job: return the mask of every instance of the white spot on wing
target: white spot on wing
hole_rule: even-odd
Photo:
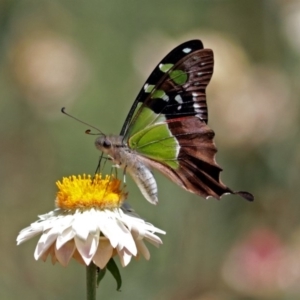
[[[182,106],[180,104],[177,108],[178,111],[181,110]]]
[[[178,157],[180,150],[181,146],[180,148],[180,144],[179,144],[177,139],[175,139],[177,145],[176,146],[176,159]]]
[[[164,94],[162,98],[164,101],[168,102],[169,100],[169,96],[166,94]]]
[[[184,48],[182,51],[185,53],[189,53],[193,50],[190,48]]]
[[[175,101],[176,101],[180,104],[184,103],[183,102],[182,98],[179,94],[175,96]]]

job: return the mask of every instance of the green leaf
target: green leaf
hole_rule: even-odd
[[[122,280],[121,275],[119,271],[118,267],[112,257],[107,264],[107,268],[111,273],[112,275],[115,279],[117,283],[117,291],[121,291],[120,290],[122,284]]]
[[[97,268],[97,287],[98,287],[101,281],[104,277],[106,273],[106,267],[103,269]]]

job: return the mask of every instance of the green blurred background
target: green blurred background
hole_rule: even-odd
[[[167,232],[160,250],[150,246],[151,260],[134,261],[121,271],[123,278],[122,292],[116,292],[116,285],[110,274],[105,277],[98,292],[98,299],[154,299],[205,300],[300,299],[300,218],[299,157],[300,21],[300,1],[277,0],[127,1],[71,1],[63,0],[23,1],[1,0],[0,5],[0,59],[1,181],[1,213],[0,299],[85,299],[85,269],[74,261],[66,268],[34,260],[33,254],[37,238],[17,247],[15,239],[19,231],[37,219],[37,215],[53,210],[56,190],[55,181],[71,174],[94,173],[100,152],[94,148],[94,137],[83,134],[87,127],[62,115],[59,108],[66,106],[68,112],[100,128],[107,133],[118,133],[134,99],[148,75],[163,56],[178,44],[189,39],[201,39],[206,47],[213,49],[215,56],[215,72],[208,88],[209,123],[216,133],[215,140],[219,150],[217,161],[223,167],[222,180],[232,188],[250,191],[257,197],[252,204],[234,196],[224,196],[222,201],[201,199],[182,190],[161,175],[157,174],[160,204],[156,207],[146,202],[133,182],[128,177],[129,202],[141,216]]]

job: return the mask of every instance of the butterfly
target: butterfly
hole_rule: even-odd
[[[215,160],[217,149],[214,142],[214,131],[207,126],[208,114],[206,99],[206,88],[213,74],[214,59],[212,50],[204,48],[201,40],[190,40],[178,46],[165,56],[153,71],[140,91],[129,112],[119,135],[106,135],[102,134],[96,139],[95,144],[98,149],[109,156],[114,165],[122,168],[129,173],[138,186],[144,197],[152,204],[158,204],[157,191],[157,184],[151,170],[158,170],[168,178],[184,189],[205,198],[212,197],[219,199],[223,194],[237,194],[249,201],[253,201],[253,195],[247,192],[239,191],[233,191],[221,182],[220,177],[221,168]]]

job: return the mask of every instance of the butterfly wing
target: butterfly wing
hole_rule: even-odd
[[[222,183],[219,176],[222,170],[215,161],[216,148],[213,139],[214,133],[206,124],[208,120],[205,89],[211,78],[213,71],[213,51],[204,48],[200,40],[192,40],[180,45],[170,52],[156,67],[141,90],[130,111],[121,132],[130,149],[134,150],[147,164],[159,170],[177,184],[187,190],[206,198],[210,196],[219,198],[226,193],[237,193],[249,200],[254,199],[251,194],[244,192],[234,192]]]
[[[148,78],[133,104],[121,130],[120,135],[129,137],[133,130],[138,131],[140,126],[138,126],[140,122],[144,122],[142,126],[146,123],[150,123],[151,119],[144,120],[144,116],[139,117],[142,112],[143,114],[143,108],[148,107],[156,113],[161,113],[162,109],[165,109],[164,113],[168,113],[172,116],[178,108],[177,104],[181,102],[179,97],[175,98],[178,93],[175,91],[171,94],[175,97],[169,102],[162,102],[160,97],[158,97],[161,91],[167,90],[170,94],[172,91],[172,86],[170,87],[158,87],[159,84],[166,83],[172,70],[168,69],[169,67],[177,65],[176,69],[179,70],[179,63],[182,62],[182,66],[181,78],[178,73],[175,81],[184,80],[186,76],[185,73],[192,67],[191,65],[196,63],[191,59],[187,60],[191,53],[199,52],[199,56],[193,59],[199,60],[201,56],[202,58],[201,64],[205,64],[205,60],[211,60],[207,66],[202,65],[202,70],[208,74],[200,74],[201,71],[192,74],[189,81],[191,84],[194,79],[194,86],[188,90],[192,92],[202,91],[204,94],[201,98],[202,102],[202,113],[201,117],[207,123],[207,109],[205,97],[205,88],[211,77],[213,69],[213,58],[212,51],[205,49],[203,52],[203,43],[199,40],[191,40],[180,45],[175,48],[166,56],[162,60],[156,67]],[[194,115],[193,102],[191,98],[189,102],[185,98],[184,109],[179,113],[183,114],[185,109],[186,115]],[[203,84],[205,80],[204,75],[208,81],[204,87],[200,85]],[[183,92],[180,84],[173,87],[179,89]],[[205,55],[206,51],[208,51],[210,55]],[[185,95],[190,98],[191,95]],[[176,75],[175,71],[172,76]],[[172,83],[169,79],[168,83]],[[201,76],[202,80],[199,80]]]

